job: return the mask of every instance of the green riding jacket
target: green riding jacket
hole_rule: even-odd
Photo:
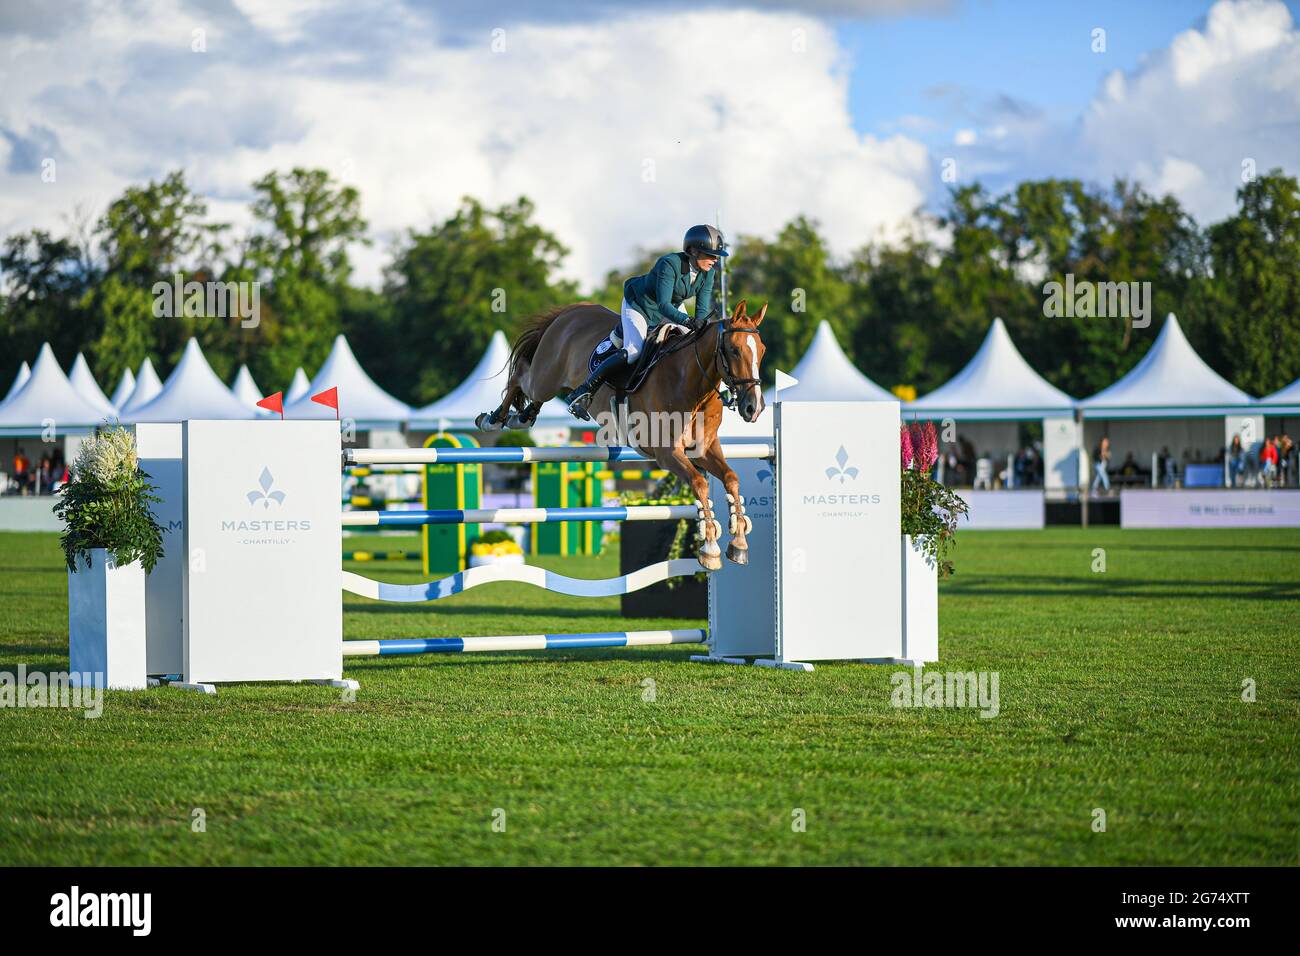
[[[707,320],[713,308],[713,289],[719,266],[707,272],[698,269],[692,282],[690,278],[688,257],[683,253],[670,253],[659,258],[649,273],[629,278],[624,284],[624,297],[631,306],[646,317],[648,327],[652,328],[666,321],[689,325],[689,317],[677,307],[688,298],[695,297],[695,318],[699,321]]]

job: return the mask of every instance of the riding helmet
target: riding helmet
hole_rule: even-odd
[[[724,235],[720,230],[711,225],[694,225],[687,231],[683,240],[683,250],[689,255],[705,255],[721,257],[726,257],[728,253]]]

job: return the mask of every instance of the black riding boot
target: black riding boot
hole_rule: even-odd
[[[582,385],[569,395],[569,412],[582,420],[590,420],[589,407],[596,391],[616,372],[627,364],[628,358],[626,349],[620,349],[613,352],[601,362]]]

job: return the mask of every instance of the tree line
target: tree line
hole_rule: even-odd
[[[1234,214],[1219,223],[1200,226],[1173,196],[1158,197],[1123,179],[1106,188],[1067,179],[1028,180],[997,196],[978,184],[952,188],[938,213],[917,212],[901,241],[868,241],[846,258],[833,257],[816,221],[798,216],[772,237],[736,236],[727,276],[729,299],[767,302],[765,377],[796,364],[821,320],[829,322],[849,356],[863,372],[883,386],[923,394],[949,379],[973,355],[994,316],[1001,316],[1030,364],[1060,389],[1081,398],[1109,385],[1139,361],[1170,311],[1177,314],[1192,344],[1213,369],[1252,395],[1268,394],[1300,377],[1300,185],[1276,169],[1240,186]],[[646,270],[664,250],[644,248],[592,290],[559,277],[568,249],[542,225],[526,197],[493,209],[468,196],[448,219],[404,233],[391,250],[377,290],[356,284],[347,249],[371,240],[358,192],[317,169],[269,173],[252,185],[251,226],[241,229],[210,221],[206,199],[191,190],[182,171],[126,190],[96,219],[75,221],[62,236],[36,229],[6,236],[0,246],[0,371],[6,383],[47,339],[66,368],[80,350],[105,388],[148,356],[165,376],[190,336],[197,337],[215,371],[228,382],[242,362],[267,392],[286,387],[297,366],[315,371],[339,332],[346,334],[361,363],[382,387],[413,405],[433,401],[460,382],[497,328],[512,336],[526,316],[583,297],[618,309],[624,278]],[[1046,284],[1150,283],[1151,324],[1124,315],[1048,314]],[[186,281],[260,284],[257,321],[211,312],[200,304],[159,310],[157,288],[181,273]]]

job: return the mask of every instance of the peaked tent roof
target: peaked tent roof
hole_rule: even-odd
[[[1153,344],[1137,365],[1113,385],[1077,403],[1087,418],[1148,418],[1218,416],[1253,409],[1254,399],[1215,373],[1198,355],[1187,340],[1175,316],[1171,313]]]
[[[123,418],[133,422],[179,422],[189,419],[251,419],[255,417],[255,411],[236,398],[211,369],[196,339],[191,337],[187,343],[180,361],[169,377],[160,394],[139,408],[123,414]]]
[[[296,369],[290,384],[284,395],[284,404],[287,406],[297,401],[308,394],[311,389],[311,383],[301,366]]]
[[[99,407],[104,414],[110,416],[116,416],[116,409],[102,390],[95,379],[83,354],[79,352],[76,357],[69,377],[70,381],[79,394],[94,406]]]
[[[150,359],[146,357],[142,362],[139,371],[135,377],[135,386],[129,398],[122,404],[118,406],[119,413],[126,419],[132,413],[150,402],[162,392],[163,386],[154,369]]]
[[[1072,416],[1076,400],[1049,383],[1030,366],[1015,346],[1002,319],[994,319],[979,349],[965,367],[939,388],[903,406],[904,417],[914,412],[960,420],[1018,420],[1057,416]]]
[[[829,323],[821,319],[807,350],[790,373],[799,383],[781,391],[781,401],[900,401],[897,397],[871,380],[857,369],[841,348]],[[775,399],[775,389],[769,389],[765,394],[765,399],[770,405]]]
[[[1266,413],[1276,415],[1300,415],[1300,378],[1276,392],[1257,400],[1256,406],[1263,406]]]
[[[7,401],[19,392],[30,376],[31,370],[27,362],[23,361],[3,401]]]
[[[338,335],[327,359],[311,382],[308,393],[285,405],[284,418],[312,419],[335,418],[334,410],[311,401],[311,396],[334,387],[338,388],[339,406],[338,417],[355,421],[358,428],[397,427],[410,416],[410,407],[382,390],[366,373],[359,364],[343,335]]]
[[[430,404],[410,413],[410,427],[422,430],[436,428],[445,420],[448,426],[457,428],[474,427],[476,417],[484,411],[493,409],[500,405],[506,380],[506,368],[509,360],[510,346],[503,332],[497,329],[476,366],[458,386],[445,396]],[[537,425],[580,425],[579,420],[570,415],[565,404],[553,398],[543,404],[537,421]]]
[[[135,388],[136,382],[135,377],[130,368],[123,369],[121,378],[110,399],[115,408],[121,409],[130,398]]]
[[[64,373],[47,341],[42,347],[28,379],[17,393],[0,405],[0,434],[17,435],[37,434],[51,420],[61,432],[78,431],[89,431],[112,416],[111,408],[107,414],[89,402],[78,392]]]
[[[272,414],[269,410],[257,407],[257,402],[264,398],[254,380],[246,364],[241,364],[231,388],[232,393],[242,402],[252,408],[255,414],[262,415],[268,415]]]

